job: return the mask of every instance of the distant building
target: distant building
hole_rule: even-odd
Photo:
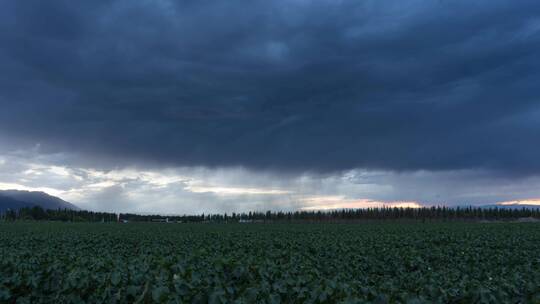
[[[160,222],[169,223],[169,219],[167,218],[163,219],[161,218],[159,219],[153,219],[150,221],[155,222]]]

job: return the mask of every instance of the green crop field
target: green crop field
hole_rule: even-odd
[[[329,224],[106,224],[33,223],[0,223],[0,303],[285,303],[540,303],[540,223],[399,223]]]

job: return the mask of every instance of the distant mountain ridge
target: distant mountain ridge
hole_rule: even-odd
[[[52,196],[44,192],[36,191],[7,190],[6,190],[0,190],[0,212],[4,212],[8,209],[17,210],[21,208],[38,206],[44,209],[63,209],[80,210],[80,208],[71,203],[54,196]]]

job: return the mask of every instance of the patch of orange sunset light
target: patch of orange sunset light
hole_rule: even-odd
[[[410,208],[420,208],[423,206],[419,203],[414,201],[381,201],[366,199],[348,199],[342,196],[315,196],[302,199],[302,202],[307,205],[301,208],[303,210],[322,210],[345,209],[377,208],[389,207],[391,208],[395,207]]]
[[[498,205],[536,205],[540,206],[540,198],[535,198],[537,199],[527,199],[510,201],[500,202],[496,204]]]

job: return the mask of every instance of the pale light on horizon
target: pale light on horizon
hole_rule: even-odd
[[[535,205],[540,206],[540,198],[535,198],[537,199],[531,199],[517,200],[501,202],[497,203],[497,205]]]
[[[50,195],[55,196],[60,196],[66,192],[64,191],[48,187],[30,187],[14,183],[4,183],[0,182],[0,190],[12,190],[29,191],[33,191],[44,192]]]
[[[423,207],[421,204],[415,201],[380,201],[368,199],[348,199],[343,196],[316,196],[303,199],[302,201],[311,205],[300,208],[307,211],[318,210],[350,209],[375,208],[391,208],[395,207],[402,208],[419,208]]]

